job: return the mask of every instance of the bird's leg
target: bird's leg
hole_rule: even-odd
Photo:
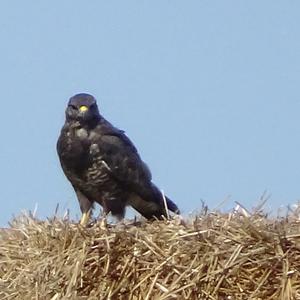
[[[89,220],[90,216],[90,210],[86,211],[88,212],[83,212],[82,217],[81,215],[80,225],[85,226],[86,226]]]
[[[89,220],[92,210],[93,206],[93,202],[92,202],[82,193],[78,190],[76,190],[76,193],[79,201],[81,212],[82,210],[82,217],[81,215],[80,225],[85,226],[86,226]]]
[[[109,209],[106,201],[102,201],[101,204],[103,208],[102,215],[100,221],[100,228],[103,230],[107,229],[107,217],[110,212],[110,210]]]
[[[107,229],[107,221],[106,217],[103,217],[100,222],[100,228],[103,230]]]

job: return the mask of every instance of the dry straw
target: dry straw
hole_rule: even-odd
[[[1,229],[0,234],[0,299],[169,299],[300,299],[300,227],[299,214],[294,212],[283,218],[268,218],[257,211],[253,215],[240,208],[235,212],[227,214],[203,212],[197,216],[189,219],[184,223],[179,219],[162,221],[125,223],[114,225],[107,225],[103,222],[97,222],[85,228],[67,219],[53,218],[42,222],[32,216],[22,216],[13,220],[9,229]]]

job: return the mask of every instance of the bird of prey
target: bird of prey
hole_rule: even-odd
[[[179,215],[179,209],[169,198],[164,196],[152,181],[150,170],[140,157],[136,148],[123,131],[115,127],[102,116],[99,112],[96,100],[92,95],[81,93],[70,98],[66,110],[66,119],[57,142],[57,151],[63,171],[75,190],[82,214],[80,224],[87,225],[95,201],[101,205],[105,214],[109,213],[121,220],[124,216],[126,206],[131,206],[147,219],[160,219],[168,214],[167,209]]]

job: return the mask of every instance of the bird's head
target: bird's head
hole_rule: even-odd
[[[88,125],[98,121],[100,118],[100,116],[96,100],[93,96],[89,94],[81,93],[82,94],[77,94],[70,98],[66,111],[66,117],[67,121],[77,121],[81,123],[83,125]]]

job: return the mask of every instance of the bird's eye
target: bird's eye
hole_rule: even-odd
[[[74,105],[71,104],[68,106],[75,110],[77,110],[77,107]]]

